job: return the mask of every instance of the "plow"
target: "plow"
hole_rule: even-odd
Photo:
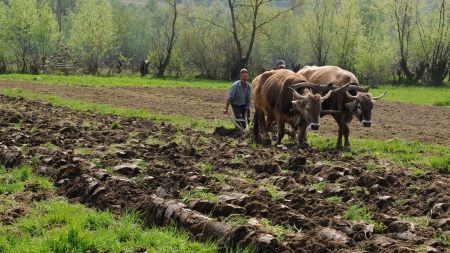
[[[249,119],[246,115],[244,119],[238,119],[228,113],[227,114],[228,118],[233,122],[235,126],[243,132],[245,133],[249,133],[250,132],[249,123]]]

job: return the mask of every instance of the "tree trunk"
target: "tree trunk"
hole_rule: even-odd
[[[400,66],[408,81],[408,82],[412,82],[414,78],[414,74],[410,71],[407,65],[407,63],[404,57],[402,57],[400,61]]]

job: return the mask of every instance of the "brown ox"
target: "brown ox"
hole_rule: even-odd
[[[284,136],[284,130],[285,123],[289,123],[292,128],[297,129],[297,139],[301,147],[309,146],[306,139],[306,128],[308,127],[314,130],[318,130],[320,125],[318,120],[321,109],[321,103],[331,95],[331,90],[326,96],[322,97],[318,94],[314,95],[307,87],[315,86],[314,84],[308,83],[304,77],[290,70],[274,70],[265,72],[256,77],[252,82],[253,92],[253,97],[255,108],[255,113],[253,125],[253,129],[256,141],[258,140],[261,132],[263,136],[265,144],[270,144],[270,139],[267,131],[275,120],[277,125],[278,138],[276,143],[280,144],[281,140]]]
[[[335,66],[324,66],[320,67],[314,66],[306,66],[297,72],[297,73],[302,75],[310,82],[321,85],[342,86],[349,83],[351,84],[345,92],[346,96],[343,96],[341,105],[339,105],[339,93],[333,93],[330,99],[324,102],[322,106],[323,111],[321,115],[331,114],[339,126],[337,144],[337,148],[342,148],[342,137],[343,135],[345,140],[343,150],[351,150],[348,138],[350,132],[347,124],[351,122],[353,115],[360,121],[362,126],[369,127],[372,125],[371,116],[375,100],[379,100],[385,95],[387,91],[378,97],[374,97],[364,89],[361,88],[357,79],[354,74]],[[339,109],[348,113],[338,113]]]

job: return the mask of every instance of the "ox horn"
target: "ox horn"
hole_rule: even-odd
[[[318,85],[316,84],[311,83],[307,82],[303,82],[299,83],[293,84],[289,86],[291,89],[304,88],[317,88]]]
[[[350,86],[351,83],[348,83],[344,85],[339,87],[339,88],[332,90],[332,93],[335,93],[340,91]]]
[[[330,90],[325,96],[321,97],[321,100],[322,102],[330,97],[332,92],[334,91]]]
[[[386,92],[387,94],[387,89],[383,94],[377,97],[373,97],[374,100],[378,100],[385,96]]]
[[[357,99],[357,96],[354,96],[349,93],[347,89],[345,92],[348,98],[353,99]]]
[[[369,89],[369,87],[365,88],[360,87],[362,86],[356,85],[354,84],[356,83],[351,83],[351,85],[346,89],[349,90],[355,90],[361,92],[367,93]]]
[[[293,90],[295,97],[296,97],[300,99],[302,99],[306,97],[304,96],[303,96],[297,92],[294,88],[290,87],[289,88]]]

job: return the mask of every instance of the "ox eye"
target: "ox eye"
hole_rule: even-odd
[[[358,105],[357,108],[358,110],[362,110],[361,106]]]
[[[305,108],[308,113],[310,111],[308,107]]]

